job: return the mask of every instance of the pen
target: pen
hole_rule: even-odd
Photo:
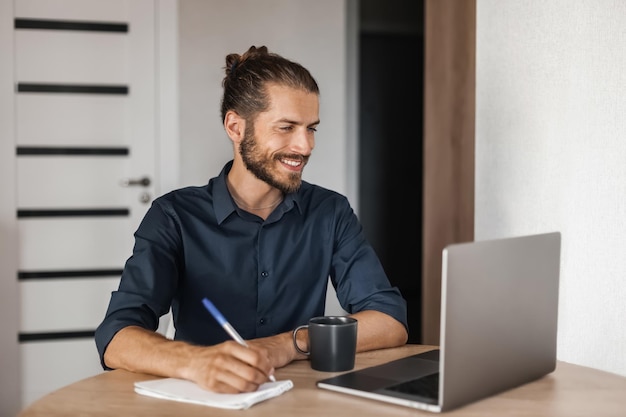
[[[212,302],[205,297],[202,301],[205,307],[212,315],[216,320],[230,336],[234,340],[242,346],[249,347],[245,341],[229,322],[228,322],[220,312],[213,304]],[[274,375],[270,375],[269,378],[271,382],[276,382]]]

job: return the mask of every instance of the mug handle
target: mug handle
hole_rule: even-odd
[[[298,346],[296,337],[299,330],[304,329],[310,327],[307,325],[301,325],[294,329],[292,334],[293,344],[297,352],[298,352],[305,355],[310,355],[310,352],[305,351],[301,350]]]

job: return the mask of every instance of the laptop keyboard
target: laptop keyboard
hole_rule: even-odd
[[[439,372],[407,381],[385,388],[388,390],[412,395],[416,395],[427,399],[432,400],[437,404],[439,393]]]

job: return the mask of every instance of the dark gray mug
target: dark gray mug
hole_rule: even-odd
[[[297,351],[310,357],[311,367],[315,370],[331,372],[346,371],[353,369],[355,360],[357,335],[357,320],[353,318],[344,316],[322,316],[309,319],[308,325],[302,325],[293,330],[293,343]],[[308,328],[309,351],[304,351],[299,348],[296,341],[297,331]]]

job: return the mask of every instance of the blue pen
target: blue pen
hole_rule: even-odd
[[[226,320],[219,310],[215,307],[211,301],[204,297],[202,301],[205,307],[212,315],[216,320],[230,336],[234,340],[238,343],[243,346],[248,347],[248,345],[245,341],[229,322]],[[269,378],[272,382],[276,382],[274,375],[270,375]]]

